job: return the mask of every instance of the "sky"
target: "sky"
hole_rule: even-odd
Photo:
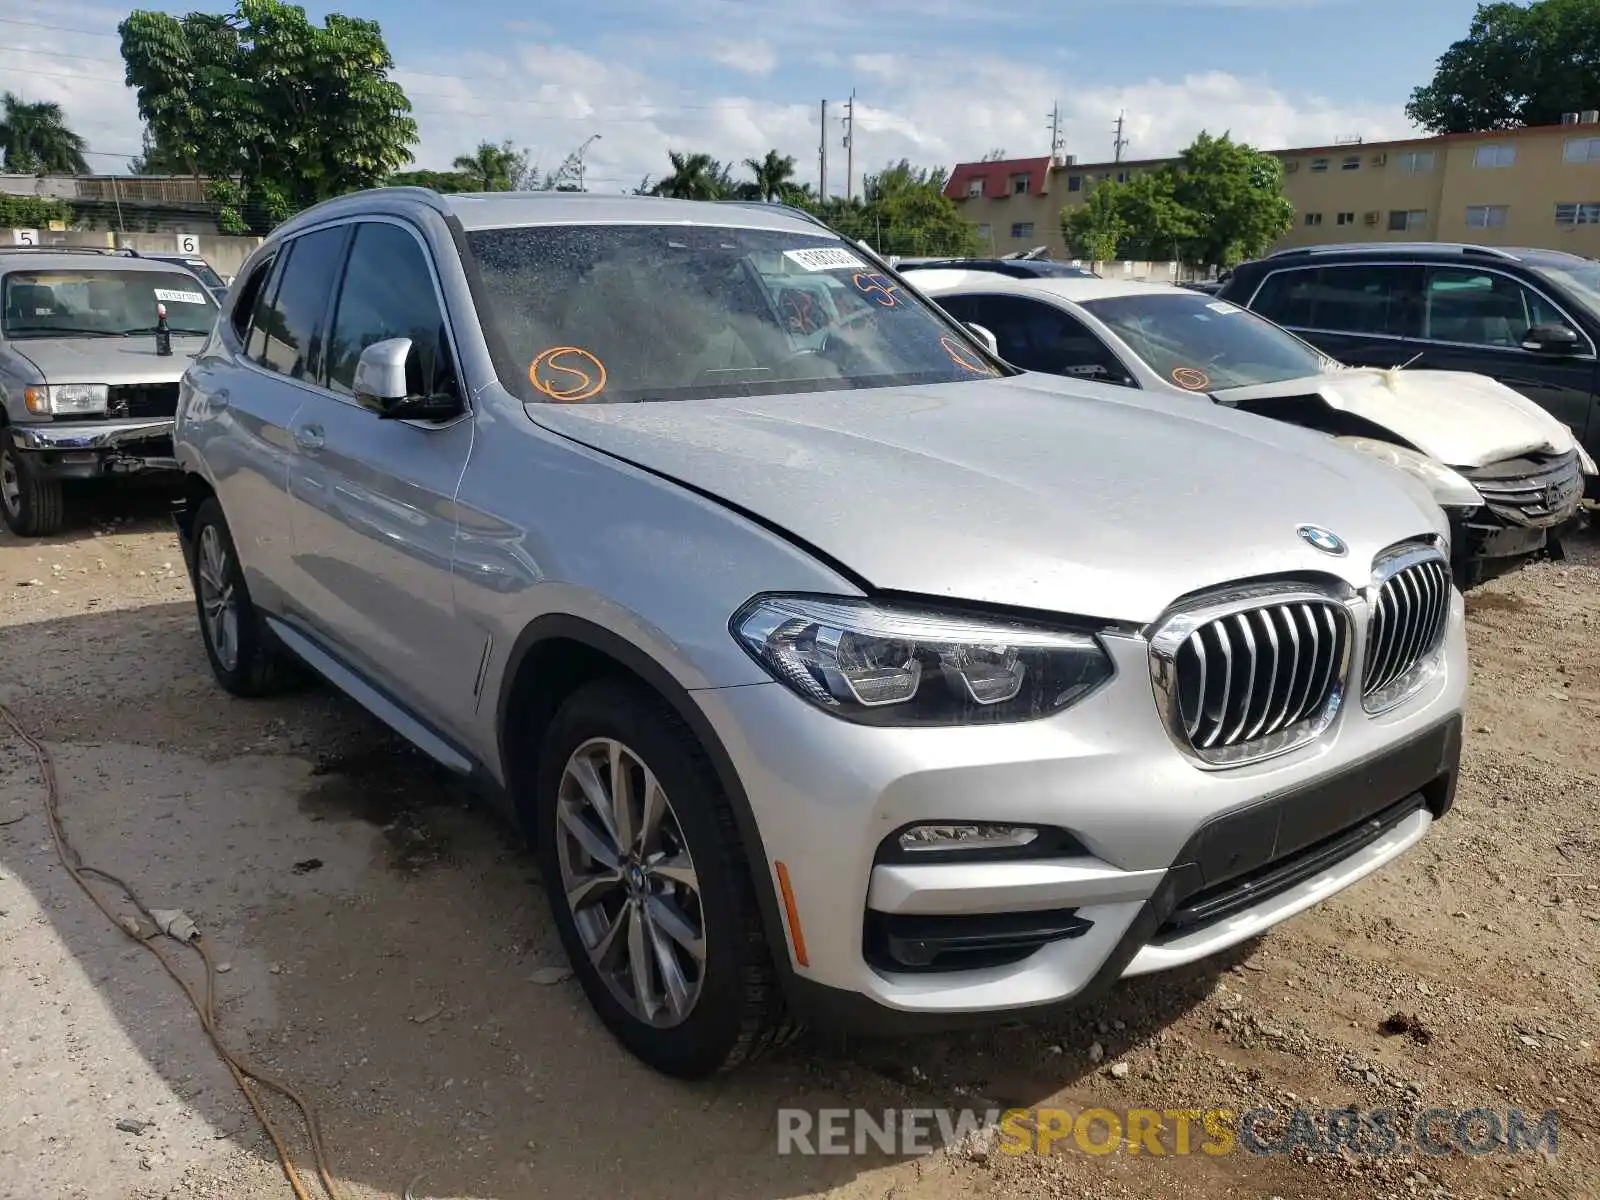
[[[1116,117],[1125,112],[1128,159],[1174,154],[1204,128],[1267,148],[1401,137],[1413,132],[1402,110],[1412,88],[1427,81],[1438,56],[1468,29],[1474,0],[583,0],[555,7],[504,0],[348,0],[333,9],[380,21],[420,128],[416,165],[441,169],[482,140],[510,140],[548,170],[595,133],[584,160],[589,190],[624,191],[668,171],[668,149],[702,151],[737,162],[775,148],[796,158],[798,178],[817,182],[821,99],[829,100],[829,192],[845,191],[844,103],[855,91],[855,188],[862,175],[896,159],[945,166],[999,149],[1016,158],[1049,154],[1051,109],[1058,105],[1065,152],[1087,162],[1111,159]],[[141,128],[132,91],[124,87],[115,27],[128,10],[71,0],[0,0],[0,90],[59,103],[90,146],[91,170],[118,172],[139,149]],[[152,4],[171,11],[219,11],[221,4]],[[330,7],[310,4],[315,19]]]

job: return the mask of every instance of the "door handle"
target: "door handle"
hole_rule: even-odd
[[[322,449],[325,443],[325,434],[323,428],[318,424],[307,424],[297,428],[295,432],[295,439],[298,446],[304,451],[313,453]]]

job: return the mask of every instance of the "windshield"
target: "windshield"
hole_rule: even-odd
[[[1538,274],[1565,289],[1596,318],[1600,320],[1600,262],[1585,262],[1562,267],[1540,266],[1535,267]]]
[[[1289,333],[1253,313],[1199,293],[1159,293],[1132,295],[1082,302],[1082,307],[1103,322],[1162,378],[1190,391],[1210,391],[1281,382],[1324,373],[1339,366]]]
[[[225,290],[226,286],[221,277],[203,260],[186,260],[181,260],[182,264],[195,274],[209,288],[219,290]]]
[[[165,304],[169,329],[175,334],[209,334],[218,313],[217,305],[199,282],[187,273],[168,270],[74,270],[10,272],[0,288],[1,331],[7,339],[83,336],[123,336],[154,331],[158,320],[157,304]]]
[[[738,228],[607,224],[536,226],[470,232],[468,239],[487,293],[482,315],[510,356],[504,386],[530,402],[601,403],[814,391],[967,381],[1000,373],[966,335],[835,237]]]

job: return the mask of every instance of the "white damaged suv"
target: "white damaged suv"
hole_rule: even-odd
[[[1420,484],[1316,434],[1209,405],[1177,412],[1164,400],[1015,372],[866,252],[791,209],[562,194],[464,196],[394,188],[313,207],[277,229],[239,275],[222,321],[185,377],[176,430],[187,500],[180,519],[206,651],[223,687],[245,696],[275,687],[290,659],[313,668],[450,769],[482,779],[536,844],[554,919],[582,986],[605,1024],[643,1060],[677,1075],[702,1076],[745,1060],[804,1022],[901,1032],[1042,1009],[1242,942],[1405,853],[1453,803],[1467,675],[1461,596],[1450,585],[1446,520]]]

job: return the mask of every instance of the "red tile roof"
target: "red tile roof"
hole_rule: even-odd
[[[1049,177],[1050,158],[1046,156],[1037,158],[956,164],[945,189],[945,196],[958,200],[967,198],[970,181],[978,177],[984,181],[983,196],[986,200],[1011,195],[1010,176],[1025,173],[1029,176],[1028,194],[1037,195],[1049,191]]]

